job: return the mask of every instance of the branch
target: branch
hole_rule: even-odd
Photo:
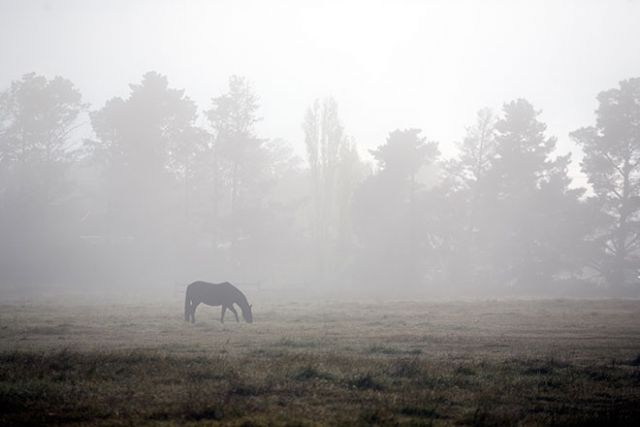
[[[611,164],[622,176],[624,179],[625,174],[621,168],[617,165],[609,155],[608,153],[603,153],[605,158],[611,163]]]

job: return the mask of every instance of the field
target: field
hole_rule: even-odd
[[[254,324],[237,323],[228,312],[225,325],[219,323],[220,308],[199,307],[195,326],[184,322],[181,299],[159,303],[12,304],[0,306],[0,425],[56,424],[113,425],[343,425],[640,425],[640,300],[525,300],[389,302],[281,301],[265,297],[254,300]]]

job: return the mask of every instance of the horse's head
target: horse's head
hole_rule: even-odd
[[[253,322],[252,311],[252,305],[248,305],[248,307],[249,308],[243,309],[242,313],[244,318],[247,323],[251,323]]]

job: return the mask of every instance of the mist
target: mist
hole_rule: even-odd
[[[639,56],[628,54],[638,48],[640,7],[638,2],[508,2],[350,2],[345,5],[332,2],[70,2],[3,2],[0,8],[0,46],[8,59],[0,72],[0,230],[0,283],[4,294],[19,295],[52,291],[148,291],[168,293],[197,279],[238,283],[262,289],[288,289],[317,293],[471,296],[524,295],[638,295],[637,196]]]
[[[640,425],[640,1],[179,1],[0,0],[0,331],[0,425],[463,425]]]

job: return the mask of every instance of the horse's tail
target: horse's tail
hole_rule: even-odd
[[[190,320],[192,303],[191,298],[190,286],[189,285],[186,289],[185,294],[185,321],[189,321]]]

